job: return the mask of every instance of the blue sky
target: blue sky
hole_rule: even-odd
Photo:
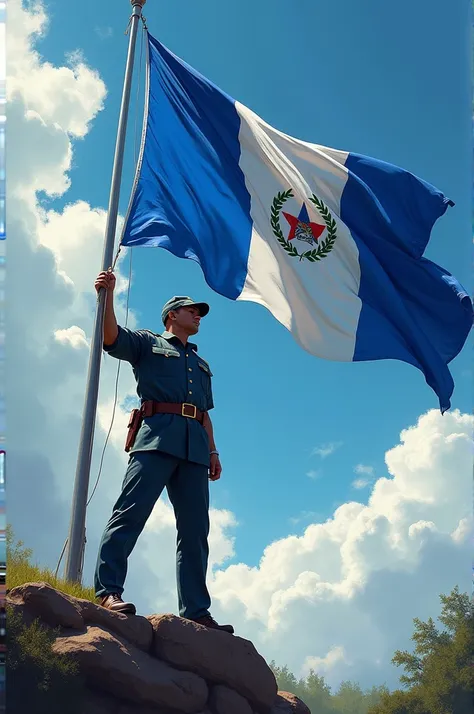
[[[471,279],[469,32],[469,2],[453,3],[448,13],[442,0],[402,1],[396,4],[346,0],[270,1],[154,3],[150,0],[144,9],[150,32],[169,48],[280,130],[307,141],[366,154],[401,165],[437,186],[457,203],[437,225],[426,255],[451,271],[470,291]],[[203,322],[199,339],[200,350],[213,369],[216,408],[213,419],[224,470],[221,482],[212,486],[212,505],[233,510],[239,522],[235,559],[256,564],[266,544],[291,532],[300,533],[310,521],[324,521],[341,502],[366,499],[369,491],[353,489],[356,464],[372,467],[376,476],[385,475],[384,453],[396,443],[400,432],[428,409],[437,407],[437,400],[417,370],[399,362],[343,364],[322,361],[305,353],[263,307],[250,303],[232,303],[209,290],[197,265],[156,249],[134,249],[131,305],[141,325],[158,331],[161,306],[172,294],[186,294],[211,303],[211,313]],[[128,4],[104,0],[99,9],[91,0],[68,4],[66,23],[63,2],[48,1],[49,34],[37,46],[45,60],[61,65],[67,52],[80,50],[88,64],[99,71],[108,89],[105,110],[99,114],[88,137],[76,144],[71,189],[62,199],[47,204],[59,209],[78,198],[106,208],[127,41],[123,34],[129,14]],[[468,412],[471,407],[470,349],[466,348],[452,366],[456,387],[452,406]],[[125,213],[132,178],[136,117],[142,122],[134,88],[120,210]],[[324,456],[314,450],[333,451]]]

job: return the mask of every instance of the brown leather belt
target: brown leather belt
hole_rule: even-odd
[[[191,404],[187,403],[162,403],[149,400],[143,402],[140,409],[133,409],[130,415],[128,430],[125,447],[125,451],[128,453],[134,445],[136,437],[141,425],[143,418],[151,417],[159,413],[180,415],[184,417],[197,420],[202,426],[204,419],[204,413]]]
[[[143,417],[150,417],[160,413],[163,414],[173,414],[180,415],[187,418],[196,419],[202,426],[204,418],[204,413],[195,407],[197,406],[187,403],[162,403],[150,400],[142,403],[141,409],[140,410]]]

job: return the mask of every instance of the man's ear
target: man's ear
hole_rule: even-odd
[[[178,310],[173,310],[168,313],[167,322],[167,326],[170,322],[175,321]]]

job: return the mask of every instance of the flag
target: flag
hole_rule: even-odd
[[[449,408],[454,384],[447,365],[461,350],[472,324],[472,304],[468,294],[449,272],[422,257],[434,225],[452,203],[439,190],[405,170],[379,160],[303,141],[282,133],[205,78],[149,35],[145,119],[140,157],[122,237],[123,246],[156,246],[198,263],[210,288],[229,299],[253,301],[265,306],[305,350],[323,359],[343,361],[398,359],[418,367],[438,397],[442,412]]]

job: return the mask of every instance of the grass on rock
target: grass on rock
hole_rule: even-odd
[[[32,550],[25,547],[22,541],[14,541],[13,535],[10,527],[7,527],[7,586],[9,590],[15,587],[29,583],[45,582],[66,594],[96,602],[95,594],[92,587],[85,587],[80,584],[69,582],[60,577],[56,577],[52,570],[31,563],[32,554]]]

